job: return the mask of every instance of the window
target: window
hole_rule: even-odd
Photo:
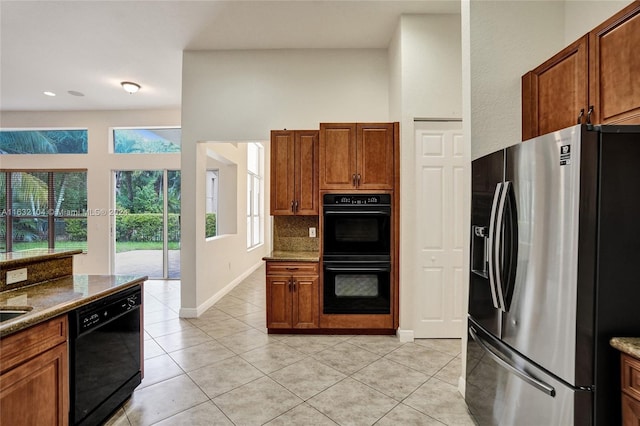
[[[263,242],[263,228],[262,230],[263,216],[262,175],[263,153],[263,149],[261,145],[257,143],[248,143],[247,153],[247,168],[248,172],[247,179],[247,247],[249,248],[257,246]]]
[[[5,252],[25,250],[35,248],[62,248],[87,250],[87,171],[0,171],[0,250]]]
[[[217,219],[218,209],[219,187],[219,170],[206,170],[206,227],[205,225],[206,232],[206,238],[217,236]]]
[[[5,130],[0,132],[0,154],[86,154],[88,145],[88,130]]]
[[[114,153],[134,154],[141,153],[179,153],[181,150],[181,128],[164,128],[140,129],[113,129],[113,145]]]

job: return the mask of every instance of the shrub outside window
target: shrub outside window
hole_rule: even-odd
[[[83,171],[0,171],[0,252],[19,251],[37,248],[87,249],[87,172]]]

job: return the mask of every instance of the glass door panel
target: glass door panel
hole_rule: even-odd
[[[163,170],[121,170],[115,172],[114,186],[115,192],[115,207],[118,213],[115,218],[115,274],[146,275],[150,278],[166,278],[164,265],[165,239],[164,227],[165,219],[165,182]]]

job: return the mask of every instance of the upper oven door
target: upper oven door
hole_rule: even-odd
[[[387,261],[390,255],[391,239],[391,208],[389,204],[371,205],[366,204],[330,205],[324,204],[323,209],[323,255],[328,256],[376,256]]]

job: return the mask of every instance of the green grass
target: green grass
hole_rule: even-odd
[[[138,250],[162,250],[163,246],[162,242],[116,242],[116,253]],[[13,244],[12,251],[20,251],[38,248],[48,248],[48,244],[47,241],[38,241],[36,242],[17,242]],[[82,241],[60,241],[55,244],[55,249],[81,249],[85,251],[87,250],[87,243]],[[169,250],[180,250],[180,242],[169,242],[168,245]]]
[[[116,253],[138,250],[162,250],[163,246],[163,242],[116,242]],[[180,246],[179,242],[168,242],[168,250],[179,250]]]
[[[20,251],[38,248],[48,248],[48,241],[37,241],[35,242],[14,242],[12,246],[12,251]],[[85,251],[87,250],[87,245],[86,241],[59,241],[55,243],[55,249],[81,249]]]

